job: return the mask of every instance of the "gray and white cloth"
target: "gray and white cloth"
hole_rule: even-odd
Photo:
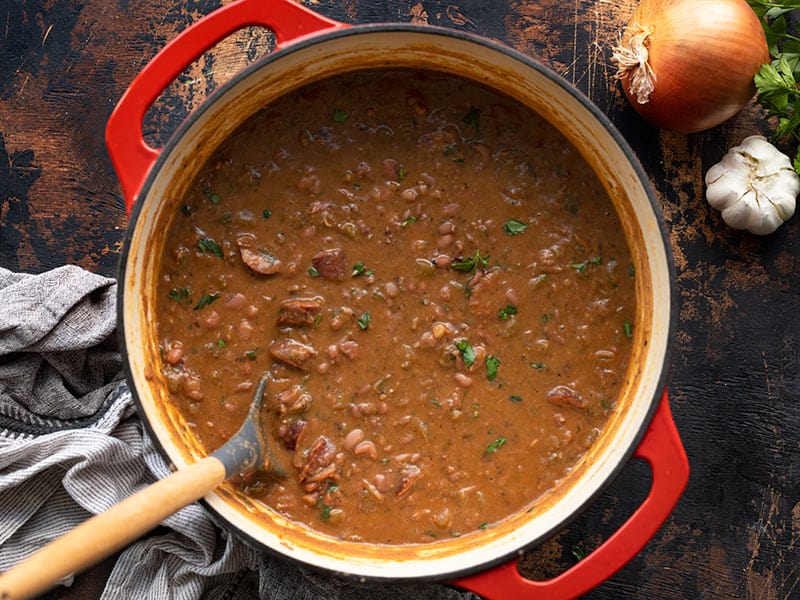
[[[63,266],[39,275],[16,273],[0,268],[0,516],[0,571],[8,569],[48,542],[170,472],[141,425],[122,374],[122,363],[116,342],[116,282],[74,266]],[[249,546],[217,525],[201,504],[192,504],[166,519],[156,532],[142,538],[120,554],[108,579],[102,599],[241,600],[259,598],[263,600],[457,600],[476,596],[434,583],[358,583],[309,569]],[[71,585],[72,576],[61,583]]]

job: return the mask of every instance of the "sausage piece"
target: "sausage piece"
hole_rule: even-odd
[[[248,234],[244,234],[237,237],[237,242],[243,263],[254,272],[264,275],[270,275],[278,273],[282,270],[282,262],[277,258],[265,250],[257,248],[257,241],[254,235]]]
[[[294,298],[285,300],[281,303],[278,318],[278,326],[300,327],[313,325],[318,317],[321,313],[323,306],[321,298]]]
[[[343,250],[339,248],[333,248],[321,251],[312,258],[312,265],[320,277],[335,281],[342,281],[346,278],[348,273],[346,256]]]
[[[270,354],[276,359],[282,362],[303,370],[308,370],[307,362],[317,354],[317,351],[311,346],[289,338],[283,338],[274,341],[269,348]]]

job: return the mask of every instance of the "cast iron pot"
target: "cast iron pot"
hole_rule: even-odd
[[[276,98],[307,83],[347,71],[393,67],[449,72],[484,83],[526,104],[558,128],[592,166],[611,197],[623,223],[635,263],[638,314],[634,326],[634,352],[624,388],[606,430],[574,471],[530,511],[476,534],[423,546],[378,546],[335,540],[294,524],[224,484],[203,500],[225,525],[253,543],[300,562],[337,573],[369,579],[433,579],[451,582],[493,599],[578,596],[606,579],[637,553],[673,510],[688,479],[688,463],[670,414],[665,388],[675,313],[673,264],[658,207],[645,173],[626,142],[603,114],[562,78],[534,60],[497,43],[461,32],[429,26],[390,24],[350,26],[326,19],[288,0],[237,0],[201,19],[164,48],[134,80],[109,119],[106,142],[121,183],[130,217],[119,275],[119,329],[131,387],[142,418],[166,459],[179,470],[206,454],[169,403],[166,383],[160,373],[154,290],[168,223],[197,172],[223,140],[249,117]],[[600,547],[566,573],[546,582],[529,581],[518,574],[515,557],[524,549],[542,541],[566,525],[604,489],[633,455],[648,460],[654,475],[650,495],[624,525]],[[145,112],[183,69],[226,36],[244,27],[258,25],[272,29],[278,42],[274,52],[221,87],[185,121],[162,149],[149,148],[141,133]]]

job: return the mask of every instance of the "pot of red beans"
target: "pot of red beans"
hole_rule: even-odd
[[[343,25],[287,0],[238,0],[199,20],[166,46],[135,79],[108,121],[107,142],[131,214],[119,274],[120,337],[139,412],[165,458],[179,470],[214,451],[240,426],[260,376],[270,374],[263,410],[264,433],[285,473],[264,469],[239,474],[202,500],[226,526],[247,540],[292,560],[358,579],[436,579],[495,598],[579,595],[608,577],[645,544],[675,506],[689,470],[664,392],[675,313],[673,264],[658,206],[645,173],[622,136],[598,109],[564,80],[530,57],[483,38],[453,30],[409,24]],[[550,581],[528,581],[516,569],[516,556],[564,527],[603,491],[633,455],[647,459],[654,475],[650,495],[615,535],[566,573]],[[231,79],[190,115],[162,148],[150,148],[141,133],[145,112],[179,72],[222,38],[252,24],[274,31],[275,51]]]

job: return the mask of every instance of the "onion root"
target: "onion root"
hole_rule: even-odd
[[[626,45],[618,45],[614,47],[611,61],[617,64],[618,70],[614,77],[618,79],[627,79],[629,83],[629,91],[636,99],[639,104],[646,104],[655,88],[656,80],[656,75],[649,63],[648,41],[653,31],[652,27],[644,27],[633,22],[630,26],[631,34]]]

